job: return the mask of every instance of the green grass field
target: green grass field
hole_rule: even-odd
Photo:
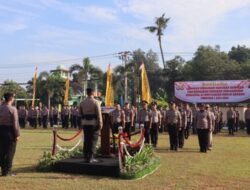
[[[238,132],[234,137],[228,136],[226,132],[220,134],[214,137],[214,149],[206,154],[198,152],[198,141],[197,136],[191,136],[185,143],[185,148],[178,152],[171,152],[168,150],[169,146],[168,134],[161,134],[159,137],[159,145],[155,152],[161,159],[161,167],[154,173],[141,180],[131,181],[105,177],[99,177],[80,175],[73,175],[57,173],[39,173],[35,171],[35,167],[44,151],[50,151],[52,143],[52,130],[36,130],[26,129],[22,131],[21,137],[18,143],[16,155],[14,161],[14,166],[13,170],[17,173],[17,177],[0,178],[0,190],[54,190],[74,189],[93,190],[100,190],[105,189],[110,190],[121,189],[134,190],[141,189],[145,190],[178,189],[234,189],[250,189],[250,138],[242,132]],[[59,131],[60,134],[67,137],[75,133],[75,131]],[[78,140],[66,144],[60,141],[59,145],[64,145],[73,146]]]

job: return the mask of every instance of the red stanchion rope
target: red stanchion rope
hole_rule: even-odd
[[[75,135],[69,138],[64,138],[60,136],[57,134],[57,138],[58,138],[63,141],[70,141],[76,138],[83,130],[84,129],[80,129]]]
[[[124,138],[126,144],[127,144],[132,148],[136,148],[140,146],[144,138],[145,129],[144,128],[141,134],[140,139],[138,140],[139,141],[133,144],[130,142],[129,141],[127,138]]]

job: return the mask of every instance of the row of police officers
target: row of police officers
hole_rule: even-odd
[[[61,120],[62,128],[68,129],[70,125],[73,128],[79,128],[81,124],[81,118],[79,112],[79,108],[75,105],[71,107],[67,106],[64,106],[61,111],[60,113],[57,108],[52,106],[50,110],[45,106],[44,105],[41,109],[37,107],[36,108],[32,107],[28,110],[24,106],[20,106],[18,110],[19,122],[20,126],[24,129],[28,121],[29,125],[33,128],[37,128],[37,126],[45,128],[47,128],[49,123],[51,127],[54,125],[58,125],[59,121],[59,119]]]

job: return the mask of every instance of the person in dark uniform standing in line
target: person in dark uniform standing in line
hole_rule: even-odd
[[[168,129],[170,142],[170,150],[173,150],[178,151],[178,133],[179,129],[181,126],[181,115],[176,106],[175,102],[172,101],[168,104],[170,104],[170,109],[166,112],[165,121],[166,124]]]
[[[152,106],[150,121],[150,127],[151,141],[151,145],[152,143],[153,147],[156,147],[158,142],[158,135],[159,127],[161,124],[161,115],[160,111],[157,110],[157,104],[158,103],[154,102],[153,101]]]
[[[102,117],[101,108],[97,100],[94,99],[94,92],[91,88],[87,88],[87,93],[88,97],[80,104],[79,112],[82,119],[81,121],[82,123],[81,124],[84,130],[84,154],[86,161],[86,162],[90,163],[94,162],[98,162],[99,161],[94,158],[94,155],[96,150],[96,146],[99,134],[101,129],[102,129],[103,123]]]
[[[66,105],[66,110],[65,108],[64,116],[65,128],[68,129],[69,127],[70,112],[69,106],[67,105]]]
[[[195,104],[193,104],[192,109],[193,122],[192,125],[193,123],[192,128],[192,132],[193,134],[197,134],[196,125],[197,122],[195,121],[196,115],[196,114],[198,111],[197,105]]]
[[[189,132],[192,124],[193,120],[192,110],[191,109],[187,103],[182,104],[184,105],[184,109],[186,113],[187,117],[187,121],[186,128],[184,130],[184,135],[185,139],[189,139],[188,138],[190,134]]]
[[[125,125],[124,132],[127,133],[129,140],[131,140],[131,128],[134,122],[133,120],[134,118],[133,112],[130,108],[130,106],[128,102],[126,102],[124,106],[124,110],[123,108],[125,119]]]
[[[70,112],[70,117],[69,121],[70,123],[70,127],[73,128],[74,127],[73,120],[73,114],[74,106],[70,106],[69,108]]]
[[[159,109],[161,117],[161,123],[160,121],[161,124],[159,126],[159,132],[162,133],[163,133],[164,129],[165,114],[165,112],[163,108],[164,107],[159,107]]]
[[[118,129],[120,126],[124,128],[123,129],[125,128],[125,115],[123,110],[121,109],[120,104],[117,103],[115,106],[116,108],[112,115],[112,124],[113,122],[112,129],[112,133],[114,137],[114,134],[118,134],[119,130]]]
[[[53,113],[53,125],[58,125],[58,119],[59,113],[57,107],[54,107],[53,111],[52,115]]]
[[[49,111],[49,117],[50,127],[53,127],[53,122],[54,124],[53,117],[53,111],[54,109],[52,105]]]
[[[33,111],[31,106],[28,111],[28,118],[29,126],[32,127],[33,126],[32,119],[32,113]]]
[[[209,132],[213,131],[212,130],[212,126],[211,119],[209,112],[206,110],[205,109],[205,105],[201,103],[199,106],[200,110],[196,113],[196,119],[197,125],[196,123],[197,129],[198,137],[200,149],[200,152],[206,153],[208,148],[208,138]]]
[[[149,126],[150,128],[150,122],[151,112],[148,108],[148,102],[146,101],[142,101],[143,107],[143,108],[144,109],[140,110],[138,118],[138,123],[139,121],[140,126],[143,126],[145,131],[144,133],[145,143],[148,144],[149,144],[150,137],[149,136],[150,131]]]
[[[233,109],[235,111],[236,115],[235,125],[234,132],[238,132],[239,128],[239,112],[236,108],[235,106]]]
[[[14,174],[11,174],[12,164],[16,149],[16,144],[20,135],[20,129],[18,120],[18,116],[17,109],[13,106],[12,105],[14,102],[14,94],[12,93],[5,93],[4,96],[5,101],[0,107],[0,164],[1,168],[2,176],[11,176]]]
[[[247,131],[247,134],[250,135],[250,104],[248,104],[247,107],[247,109],[244,114]]]
[[[185,109],[184,108],[183,104],[179,106],[179,111],[181,115],[181,123],[178,134],[178,142],[179,148],[183,148],[184,144],[185,131],[187,127],[187,113]]]
[[[38,116],[38,110],[33,107],[32,106],[31,115],[32,127],[36,129],[37,128]]]
[[[218,133],[222,131],[221,130],[223,127],[223,112],[222,112],[220,107],[218,107],[218,113],[219,121],[218,132],[217,130]]]
[[[229,106],[229,110],[227,112],[227,121],[229,133],[229,135],[234,135],[234,128],[236,121],[236,112],[231,108],[233,107]]]
[[[48,124],[48,121],[49,111],[45,105],[41,111],[42,121],[43,127],[44,129],[47,128]]]
[[[27,118],[28,114],[26,108],[25,110],[25,106],[20,106],[18,111],[19,123],[19,124],[21,128],[25,128]]]
[[[40,128],[42,125],[42,112],[41,114],[42,109],[39,107],[36,108],[36,109],[38,113],[38,124]]]
[[[76,107],[76,103],[72,108],[71,115],[73,125],[71,127],[76,129],[78,125],[77,122],[78,118],[77,120],[78,116],[78,108]]]

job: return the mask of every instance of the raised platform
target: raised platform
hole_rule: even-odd
[[[97,163],[88,163],[84,162],[84,158],[72,158],[63,160],[56,162],[53,168],[54,171],[61,172],[77,174],[83,174],[100,176],[104,176],[119,177],[119,162],[118,158],[108,158],[98,157],[100,158],[96,158],[100,161]]]

